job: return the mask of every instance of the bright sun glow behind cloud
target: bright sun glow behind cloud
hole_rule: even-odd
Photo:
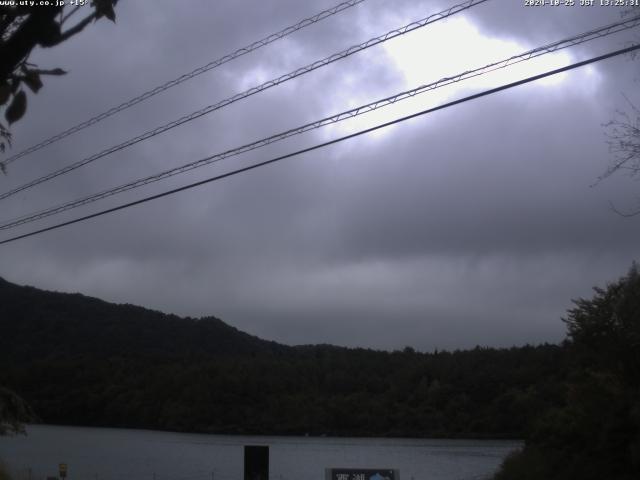
[[[462,18],[455,18],[443,24],[436,24],[395,39],[385,44],[386,52],[406,78],[407,86],[412,87],[497,61],[522,53],[531,48],[514,42],[484,36],[468,21]],[[520,64],[490,75],[478,77],[464,82],[465,87],[487,88],[498,83],[504,83],[569,63],[569,55],[563,51]],[[556,85],[565,80],[567,74],[560,74],[540,81],[546,85]]]
[[[406,90],[430,83],[518,55],[536,47],[486,36],[466,19],[458,18],[435,24],[389,41],[383,46],[389,68],[398,70],[405,82],[400,88]],[[547,54],[485,74],[464,80],[446,87],[436,89],[374,112],[360,116],[336,126],[340,133],[366,128],[405,115],[429,108],[466,95],[502,85],[570,64],[572,60],[566,49],[553,53]],[[549,89],[562,87],[570,75],[584,75],[592,86],[595,82],[593,67],[586,67],[575,73],[562,73],[534,82],[539,88]],[[358,91],[348,101],[350,108],[374,100],[369,97],[365,98],[366,92]],[[385,135],[389,128],[376,132],[376,136]],[[379,55],[379,52],[370,52],[370,55]]]

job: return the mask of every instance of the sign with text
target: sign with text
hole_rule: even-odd
[[[327,469],[327,480],[399,480],[399,476],[397,470],[389,469],[363,469],[341,468],[333,468],[331,469]]]

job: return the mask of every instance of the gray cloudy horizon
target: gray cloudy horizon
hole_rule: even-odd
[[[640,105],[638,60],[621,57],[427,115],[387,129],[137,207],[0,247],[0,277],[44,289],[74,292],[191,317],[215,316],[244,332],[289,344],[327,343],[376,348],[449,349],[561,341],[565,334],[561,319],[573,298],[590,296],[592,287],[618,279],[640,255],[640,217],[624,218],[612,212],[610,202],[623,210],[637,207],[640,184],[620,174],[592,186],[611,161],[602,125],[633,102]],[[520,1],[492,0],[450,19],[416,31],[239,102],[2,202],[2,220],[61,203],[327,116],[339,111],[618,20],[620,10],[605,7],[527,8]],[[100,20],[73,40],[53,49],[34,52],[31,60],[43,68],[61,67],[70,72],[62,78],[47,78],[39,95],[30,95],[27,115],[12,127],[14,142],[10,155],[155,86],[335,4],[337,0],[310,2],[275,0],[269,2],[196,0],[189,2],[118,2],[116,25]],[[366,0],[362,4],[188,82],[12,164],[0,183],[1,192],[255,85],[459,2]],[[512,73],[505,71],[427,93],[385,111],[319,130],[38,223],[4,233],[1,238],[85,214],[302,148],[393,118],[545,70],[620,48],[639,34],[628,32],[549,55]]]

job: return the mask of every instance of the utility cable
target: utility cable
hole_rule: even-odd
[[[268,137],[228,150],[149,176],[128,182],[122,185],[36,212],[18,217],[0,224],[0,230],[4,230],[35,221],[121,193],[232,157],[324,126],[337,123],[396,103],[423,93],[516,64],[525,61],[628,29],[640,25],[640,16],[605,26],[536,48],[481,67],[467,71],[384,98]]]
[[[0,195],[0,200],[4,199],[24,190],[72,171],[94,161],[148,139],[181,125],[227,106],[238,101],[320,68],[391,39],[405,34],[461,12],[489,0],[468,0],[450,8],[386,33],[360,44],[348,48],[340,52],[297,69],[289,73],[263,83],[212,105],[208,106],[114,146],[108,148],[98,153],[22,185]]]
[[[0,241],[0,245],[5,244],[101,216],[145,203],[177,193],[268,165],[309,152],[323,148],[350,139],[433,112],[447,108],[535,81],[613,57],[639,50],[640,44],[634,45],[586,60],[494,88],[409,115],[405,116],[325,142],[318,144],[261,162],[170,190],[134,201],[40,229]]]
[[[166,82],[95,116],[36,144],[4,160],[0,164],[7,165],[17,160],[95,124],[103,120],[150,98],[166,90],[189,80],[199,75],[272,43],[306,27],[314,24],[365,1],[366,0],[349,0],[302,20],[295,24],[287,27],[260,40],[254,42],[231,53],[225,55],[176,78]]]

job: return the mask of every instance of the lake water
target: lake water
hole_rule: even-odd
[[[135,430],[50,426],[28,426],[28,436],[0,437],[0,458],[9,468],[16,480],[41,480],[48,476],[56,476],[59,462],[68,464],[68,480],[243,480],[243,445],[268,445],[270,454],[270,480],[323,480],[325,468],[377,468],[398,469],[400,480],[466,480],[487,478],[495,471],[508,453],[521,445],[517,441],[392,439],[311,437],[240,436],[189,434]]]

